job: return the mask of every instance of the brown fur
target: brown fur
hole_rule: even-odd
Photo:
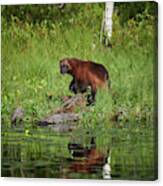
[[[101,167],[105,164],[105,160],[106,158],[104,154],[96,149],[97,148],[92,148],[94,149],[91,149],[87,155],[87,158],[80,160],[74,160],[70,165],[69,169],[74,172],[83,173],[90,173],[95,171],[94,168],[95,167],[99,167],[97,166]]]
[[[109,77],[108,71],[106,69],[102,64],[98,64],[94,62],[90,61],[84,61],[74,58],[65,58],[60,61],[60,65],[61,73],[67,73],[73,76],[73,79],[70,85],[70,91],[71,89],[74,93],[83,92],[81,93],[86,92],[88,86],[92,87],[91,88],[91,92],[92,98],[91,103],[95,101],[95,97],[97,89],[100,88],[104,88],[108,87],[108,83]]]

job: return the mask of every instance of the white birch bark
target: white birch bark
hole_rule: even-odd
[[[110,42],[112,34],[112,17],[114,6],[114,2],[106,2],[105,5],[105,11],[103,17],[101,28],[100,39],[101,44],[102,42],[103,33],[104,31],[105,41],[104,41],[106,45],[109,41]]]
[[[112,17],[114,5],[114,2],[106,2],[105,5],[105,15],[104,20],[105,26],[104,27],[104,31],[107,35],[108,39],[110,39],[112,35]]]

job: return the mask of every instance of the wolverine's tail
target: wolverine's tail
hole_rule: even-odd
[[[107,71],[105,79],[108,81],[108,88],[111,89],[111,81],[109,75],[109,73]]]

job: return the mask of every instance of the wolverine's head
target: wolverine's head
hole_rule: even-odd
[[[62,74],[69,73],[71,70],[71,66],[68,59],[67,58],[65,59],[60,60],[60,71]]]

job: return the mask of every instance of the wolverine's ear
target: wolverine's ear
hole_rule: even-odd
[[[67,65],[68,63],[68,59],[62,59],[58,62],[60,62],[60,64],[64,64]]]
[[[65,65],[69,65],[69,63],[68,59],[65,59],[63,60]]]

